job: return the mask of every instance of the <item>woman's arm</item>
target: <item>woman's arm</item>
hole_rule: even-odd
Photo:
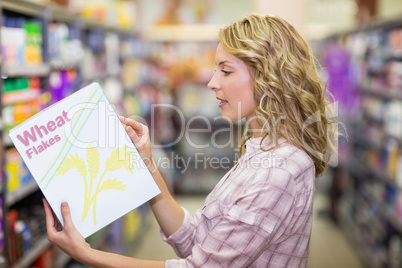
[[[48,240],[57,246],[62,250],[73,258],[87,265],[95,267],[164,267],[164,262],[160,262],[136,259],[120,255],[92,249],[79,232],[75,228],[71,219],[69,205],[65,202],[62,203],[61,210],[64,222],[64,227],[63,229],[45,199],[44,204],[46,215],[47,234]],[[120,117],[121,122],[125,125],[126,130],[148,168],[154,179],[160,189],[161,193],[149,201],[153,212],[163,232],[168,236],[174,234],[182,225],[184,217],[184,212],[181,207],[177,204],[169,192],[167,187],[152,158],[152,153],[148,127],[130,119],[124,117]]]
[[[131,119],[120,116],[119,119],[125,126],[125,128],[130,138],[133,142],[148,168],[151,173],[161,192],[162,193],[150,200],[150,205],[154,215],[165,235],[169,236],[175,233],[182,225],[184,217],[184,213],[182,209],[173,198],[168,189],[153,159],[148,127]]]
[[[152,261],[136,259],[120,255],[92,249],[79,232],[75,228],[71,219],[70,210],[67,203],[63,202],[61,206],[61,211],[64,222],[64,228],[58,229],[60,226],[55,224],[55,218],[49,205],[44,198],[44,204],[46,216],[46,223],[48,240],[58,246],[62,250],[76,260],[81,262],[86,265],[93,267],[122,267],[120,268],[129,267],[154,267],[156,268],[165,266],[164,262],[156,261]]]

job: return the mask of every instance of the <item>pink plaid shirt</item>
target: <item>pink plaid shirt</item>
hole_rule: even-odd
[[[279,147],[265,152],[261,150],[259,146],[261,138],[254,138],[246,141],[246,151],[235,166],[226,174],[207,197],[203,207],[192,216],[185,210],[185,217],[182,225],[179,230],[168,238],[161,231],[163,239],[173,247],[178,256],[185,259],[166,261],[165,267],[301,267],[307,267],[312,220],[312,213],[315,176],[315,168],[312,160],[305,152],[291,145],[284,139],[279,140]],[[266,138],[263,143],[263,148],[267,149],[275,146]]]

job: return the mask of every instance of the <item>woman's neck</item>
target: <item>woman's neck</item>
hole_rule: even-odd
[[[256,138],[261,137],[263,136],[264,132],[261,126],[256,118],[251,118],[253,119],[247,119],[246,124],[248,124],[248,131],[252,133],[252,138]]]

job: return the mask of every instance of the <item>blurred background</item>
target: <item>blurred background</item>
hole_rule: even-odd
[[[0,242],[0,267],[84,267],[53,247],[46,239],[43,209],[41,203],[42,194],[7,135],[10,129],[36,113],[93,81],[99,82],[118,113],[149,124],[156,161],[168,186],[179,202],[191,212],[201,207],[205,197],[239,157],[236,149],[239,145],[243,122],[228,123],[221,118],[216,95],[205,86],[214,72],[214,60],[219,28],[252,12],[279,15],[296,27],[313,49],[321,75],[328,83],[328,88],[335,97],[335,116],[345,124],[348,136],[339,140],[338,155],[329,168],[316,182],[313,228],[310,249],[309,267],[317,268],[340,267],[402,267],[402,2],[398,0],[198,0],[0,0],[1,30],[1,123]],[[88,241],[94,247],[135,257],[157,260],[176,258],[172,249],[161,240],[158,227],[147,205],[143,205],[90,237]]]

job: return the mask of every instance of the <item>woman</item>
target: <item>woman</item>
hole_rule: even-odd
[[[63,203],[61,209],[65,224],[64,229],[60,231],[56,229],[49,205],[45,202],[49,240],[77,260],[94,267],[295,267],[307,267],[312,218],[312,206],[315,178],[325,170],[333,149],[332,142],[337,134],[334,127],[336,122],[325,115],[330,109],[325,94],[325,85],[319,77],[312,54],[304,40],[291,25],[278,17],[253,14],[220,30],[220,41],[216,53],[216,70],[208,86],[216,94],[223,117],[230,121],[246,118],[246,131],[242,139],[240,160],[222,179],[208,196],[203,207],[192,216],[174,201],[153,161],[147,161],[148,167],[162,193],[151,200],[150,205],[160,226],[163,239],[172,245],[178,255],[185,259],[162,262],[140,260],[100,251],[91,248],[73,226],[68,205]],[[122,123],[126,125],[126,130],[144,160],[153,159],[147,127],[131,120],[121,117]]]

